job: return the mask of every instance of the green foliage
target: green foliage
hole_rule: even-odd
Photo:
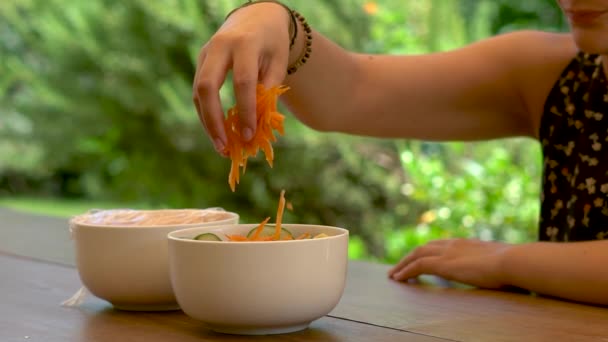
[[[0,118],[0,196],[41,195],[119,203],[136,203],[143,207],[198,207],[219,206],[240,212],[245,223],[274,215],[279,191],[284,188],[294,207],[285,220],[343,226],[352,230],[350,257],[393,262],[417,245],[440,237],[465,236],[521,242],[535,238],[540,170],[540,153],[535,141],[515,140],[469,144],[380,140],[314,132],[290,117],[287,121],[287,135],[278,140],[274,170],[269,168],[261,158],[251,162],[235,194],[230,191],[227,182],[229,162],[216,154],[204,133],[191,103],[191,85],[199,49],[223,21],[224,15],[242,1],[171,0],[163,1],[64,1],[4,0],[0,5]],[[495,34],[525,27],[552,30],[566,29],[554,0],[456,0],[378,1],[348,0],[290,1],[286,2],[297,7],[314,27],[346,48],[373,53],[422,53],[450,49]],[[230,79],[221,94],[225,108],[234,103]]]
[[[532,241],[535,237],[539,208],[538,204],[539,192],[538,178],[541,172],[540,153],[539,147],[530,141],[513,139],[509,141],[468,144],[456,143],[428,146],[411,143],[400,146],[402,165],[408,178],[401,186],[401,193],[418,205],[414,210],[418,221],[408,225],[402,230],[393,230],[388,233],[389,244],[387,250],[387,259],[394,262],[402,255],[403,251],[433,239],[454,237],[475,238],[516,242]],[[413,207],[406,205],[396,207],[396,213],[400,215],[408,215]],[[425,148],[431,152],[422,152]]]

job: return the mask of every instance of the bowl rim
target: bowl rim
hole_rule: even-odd
[[[112,225],[94,224],[79,222],[76,219],[87,213],[74,216],[69,219],[69,224],[71,228],[92,228],[115,229],[119,229],[123,230],[128,229],[166,229],[170,228],[174,229],[201,228],[213,225],[229,225],[229,222],[236,219],[238,223],[240,216],[238,213],[225,210],[220,211],[231,216],[224,219],[204,222],[196,223],[161,225]],[[105,209],[99,211],[124,210],[149,211],[154,211],[154,209]],[[198,209],[196,208],[185,208],[183,209],[168,209],[171,210],[212,210],[213,208]],[[164,208],[159,210],[165,210]]]
[[[318,239],[286,240],[272,241],[257,241],[250,243],[239,241],[214,241],[196,240],[177,237],[176,235],[189,232],[194,232],[201,229],[220,229],[224,227],[242,226],[243,227],[251,228],[259,225],[259,223],[238,223],[234,224],[229,224],[186,228],[172,231],[167,234],[167,240],[174,241],[180,243],[207,244],[243,245],[247,246],[258,245],[263,245],[270,244],[275,245],[287,243],[317,243],[321,241],[340,239],[345,237],[349,238],[349,230],[345,228],[335,226],[312,224],[284,223],[280,224],[284,227],[301,227],[312,226],[322,228],[329,228],[333,230],[337,230],[339,234]]]

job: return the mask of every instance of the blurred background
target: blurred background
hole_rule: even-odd
[[[93,0],[4,0],[0,2],[0,206],[66,218],[92,208],[199,208],[218,206],[241,213],[242,222],[258,222],[269,215],[274,218],[280,190],[285,188],[294,208],[285,214],[287,222],[314,223],[342,226],[351,229],[350,258],[392,263],[416,246],[435,238],[466,237],[522,242],[536,239],[542,155],[537,142],[526,138],[474,143],[434,143],[405,140],[382,140],[316,132],[296,121],[287,111],[286,134],[275,145],[275,166],[269,169],[261,154],[251,161],[234,194],[227,184],[229,161],[217,155],[199,123],[190,98],[197,52],[223,21],[225,15],[244,0]],[[519,29],[567,30],[567,26],[554,0],[293,0],[284,2],[298,9],[316,29],[350,50],[373,53],[420,53],[452,49],[489,36]],[[235,104],[230,81],[221,90],[225,109]],[[430,75],[440,81],[445,75]]]

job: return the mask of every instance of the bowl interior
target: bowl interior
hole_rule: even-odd
[[[226,235],[238,234],[245,236],[260,224],[235,224],[223,225],[219,224],[213,226],[182,229],[176,230],[168,234],[168,238],[174,240],[187,241],[195,243],[243,243],[227,241]],[[296,224],[284,223],[280,227],[288,230],[295,238],[301,234],[308,233],[314,236],[323,233],[327,235],[327,238],[333,238],[344,235],[348,235],[348,230],[338,227],[320,225],[302,224]],[[204,241],[194,240],[194,237],[204,233],[212,233],[218,236],[223,241]],[[310,240],[288,240],[260,242],[255,243],[289,243],[311,241]],[[277,225],[268,223],[265,227],[274,229]]]

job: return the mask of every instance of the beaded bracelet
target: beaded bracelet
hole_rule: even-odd
[[[304,17],[298,12],[290,8],[286,5],[276,0],[256,0],[258,1],[248,0],[249,1],[229,12],[224,19],[226,19],[236,11],[242,8],[258,3],[268,2],[277,4],[283,7],[288,11],[291,20],[290,23],[289,32],[291,37],[289,48],[291,50],[295,43],[298,33],[298,21],[301,23],[304,30],[305,38],[305,44],[299,57],[293,64],[288,66],[287,70],[287,74],[290,75],[296,72],[301,66],[305,64],[310,57],[312,50],[312,30]]]
[[[312,31],[309,25],[306,20],[298,11],[292,10],[292,13],[298,20],[302,25],[304,29],[305,39],[305,44],[299,57],[292,65],[288,67],[287,73],[290,75],[296,72],[298,68],[305,64],[310,57],[312,50]]]

